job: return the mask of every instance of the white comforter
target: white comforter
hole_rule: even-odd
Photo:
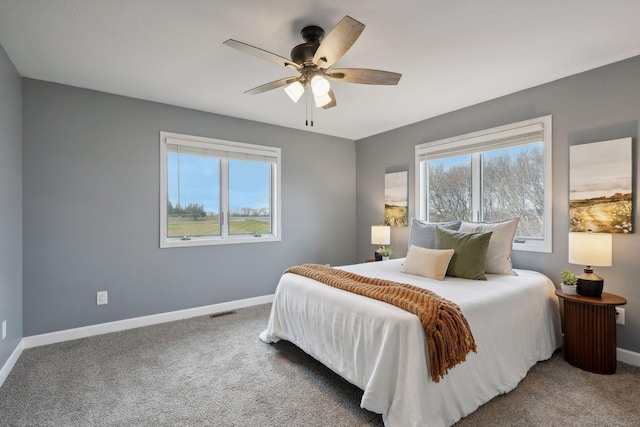
[[[498,395],[512,390],[538,361],[548,359],[560,344],[560,316],[553,284],[545,275],[525,270],[516,270],[519,276],[487,275],[488,281],[475,281],[448,277],[441,282],[400,272],[402,259],[355,265],[340,268],[362,275],[382,278],[424,287],[458,304],[469,323],[479,351],[467,355],[467,361],[455,367],[438,383],[432,382],[429,373],[425,336],[420,321],[416,316],[392,305],[331,287],[302,276],[289,273],[282,276],[277,289],[267,329],[260,334],[261,339],[268,343],[284,339],[293,343],[350,382],[364,390],[361,407],[382,415],[386,427],[429,426],[449,426]]]

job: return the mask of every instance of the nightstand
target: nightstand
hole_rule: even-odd
[[[605,293],[599,298],[589,297],[578,295],[568,295],[557,289],[555,294],[564,301],[564,339],[563,344],[565,360],[572,365],[584,370],[600,374],[615,374],[617,362],[616,351],[616,314],[615,307],[627,303],[626,299],[617,295]]]

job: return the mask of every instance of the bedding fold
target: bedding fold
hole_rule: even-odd
[[[477,350],[475,340],[471,331],[469,324],[457,304],[450,301],[429,290],[412,285],[383,279],[368,277],[318,264],[305,264],[287,269],[284,273],[292,273],[307,277],[336,288],[388,303],[414,314],[419,318],[425,333],[428,345],[430,365],[430,374],[433,381],[437,382],[447,374],[450,369],[466,360],[467,354]]]

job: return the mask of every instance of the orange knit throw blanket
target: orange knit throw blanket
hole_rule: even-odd
[[[466,355],[471,351],[476,352],[476,344],[467,321],[457,305],[428,290],[415,286],[381,279],[362,276],[352,273],[318,264],[305,264],[287,269],[284,273],[292,273],[308,277],[334,287],[392,304],[418,316],[426,334],[429,352],[431,377],[434,382],[438,382],[447,373],[449,369],[466,360]]]

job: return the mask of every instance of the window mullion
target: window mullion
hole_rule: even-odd
[[[482,221],[482,192],[481,153],[476,153],[471,155],[472,190],[472,204],[471,208],[473,220],[476,221]]]
[[[221,238],[229,238],[229,163],[228,159],[220,159],[220,213],[224,220],[223,224],[221,226]]]

